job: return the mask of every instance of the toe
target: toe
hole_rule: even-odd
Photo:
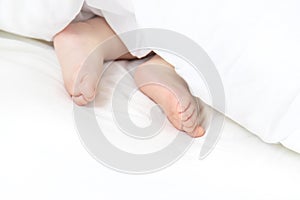
[[[88,102],[83,96],[84,95],[81,95],[77,96],[72,96],[73,101],[77,104],[77,105],[82,106],[86,105]]]
[[[91,81],[87,81],[83,82],[80,86],[80,89],[81,93],[88,102],[89,100],[89,102],[94,100],[95,96],[95,84],[91,83]]]
[[[195,109],[194,111],[190,117],[191,118],[189,118],[185,121],[182,122],[182,124],[184,131],[191,132],[192,132],[197,124],[196,122],[197,122],[198,115]]]
[[[195,108],[196,107],[191,104],[193,103],[190,103],[184,112],[180,112],[179,115],[180,119],[184,122],[184,121],[188,121],[193,115],[196,111]]]
[[[192,132],[188,133],[190,136],[195,138],[203,136],[205,133],[204,127],[203,129],[201,126],[197,126]]]
[[[177,109],[178,113],[182,114],[184,113],[188,113],[187,111],[190,109],[191,105],[191,98],[188,96],[185,96],[181,97],[177,97],[178,102],[177,107]]]
[[[183,113],[181,113],[182,126],[184,131],[188,132],[192,132],[195,128],[196,127],[199,115],[196,102],[192,101],[194,100],[192,98],[191,100],[188,107],[187,108]]]
[[[202,122],[206,119],[206,115],[203,112],[202,106],[197,100],[193,101],[192,102],[189,109],[187,109],[187,112],[189,112],[188,110],[192,108],[193,110],[192,114],[187,120],[183,121],[182,122],[182,129],[191,136],[194,137],[200,137],[204,135],[205,131],[205,130],[202,125],[203,125],[204,122]]]
[[[94,74],[88,74],[84,76],[83,76],[80,81],[76,84],[75,88],[77,95],[77,96],[82,95],[84,99],[88,102],[90,102],[94,100],[96,91],[96,87],[98,83],[98,77],[93,75]]]

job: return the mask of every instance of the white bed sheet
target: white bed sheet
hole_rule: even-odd
[[[13,199],[118,199],[223,199],[269,199],[275,200],[284,199],[295,200],[300,198],[299,190],[300,184],[300,156],[280,145],[274,145],[266,144],[230,120],[226,120],[222,136],[214,151],[206,159],[199,161],[198,157],[203,139],[197,139],[187,153],[175,164],[159,172],[145,175],[129,175],[116,172],[103,166],[92,158],[82,145],[75,129],[72,110],[73,105],[64,88],[59,65],[51,45],[49,44],[0,32],[0,82],[1,88],[0,119],[0,199],[8,200]],[[174,136],[172,127],[167,123],[165,134],[147,143],[132,145],[135,141],[129,140],[118,131],[112,120],[110,103],[113,86],[121,75],[138,62],[117,62],[105,78],[100,94],[96,100],[96,111],[99,124],[106,130],[107,136],[116,146],[131,151],[142,150],[147,151],[152,148],[162,148],[164,144]],[[151,102],[141,93],[137,93],[134,97],[135,104],[131,104],[131,110],[134,120],[147,121],[147,113],[143,106],[152,106]],[[133,80],[129,80],[129,88],[133,84]],[[128,94],[124,93],[124,98],[129,98]]]

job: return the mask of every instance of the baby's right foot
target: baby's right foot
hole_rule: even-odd
[[[68,92],[71,96],[75,103],[79,105],[84,105],[93,100],[95,96],[96,89],[99,79],[103,62],[103,58],[99,51],[97,56],[90,56],[91,51],[102,41],[96,40],[90,36],[93,34],[93,29],[89,23],[83,22],[79,22],[70,24],[67,28],[55,36],[54,40],[54,44],[55,50],[62,68],[62,72],[65,85]],[[89,60],[85,59],[89,58]]]
[[[103,18],[98,17],[82,22],[72,23],[60,33],[55,36],[54,43],[55,50],[62,69],[63,77],[66,89],[76,104],[81,105],[85,105],[94,100],[98,83],[102,72],[102,68],[104,60],[110,60],[117,59],[119,55],[128,51],[124,45],[118,38]],[[134,59],[130,54],[125,54],[120,58],[129,59]],[[109,44],[104,42],[109,38],[114,38],[109,41]]]

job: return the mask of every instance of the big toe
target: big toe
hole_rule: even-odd
[[[73,102],[80,106],[83,106],[89,103],[83,96],[84,95],[79,94],[81,95],[76,96],[72,96],[72,98]]]
[[[72,97],[73,101],[78,105],[83,106],[81,105],[85,105],[94,100],[96,95],[96,90],[98,82],[98,78],[96,76],[92,75],[85,75],[75,86],[74,91],[75,91],[73,96]]]
[[[190,134],[190,136],[195,138],[200,137],[202,137],[205,133],[205,129],[201,126],[200,125],[196,126],[196,127],[193,131],[188,133],[189,136]]]
[[[96,89],[98,81],[95,77],[85,77],[81,82],[79,88],[82,95],[88,102],[90,102],[94,100],[96,93]]]

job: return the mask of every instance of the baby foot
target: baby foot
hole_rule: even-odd
[[[103,62],[103,57],[100,51],[93,51],[98,44],[101,43],[101,38],[93,37],[95,33],[94,29],[91,24],[85,22],[71,23],[67,28],[55,36],[54,40],[54,44],[55,50],[62,68],[62,72],[65,85],[68,92],[71,96],[75,103],[79,105],[84,105],[94,100],[97,86],[101,73]]]
[[[86,57],[84,61],[73,75],[73,93],[72,98],[75,103],[79,105],[85,105],[95,99],[98,83],[100,79],[102,71],[102,68],[104,61],[102,54],[96,49],[97,50],[92,50],[92,52]]]
[[[147,62],[138,67],[135,74],[135,80],[138,86],[143,93],[160,105],[169,120],[173,125],[176,128],[187,133],[188,134],[193,137],[199,137],[205,134],[205,129],[201,126],[204,120],[204,116],[200,115],[203,105],[199,99],[191,95],[191,94],[186,83],[175,71],[171,65],[158,56],[155,56]]]

